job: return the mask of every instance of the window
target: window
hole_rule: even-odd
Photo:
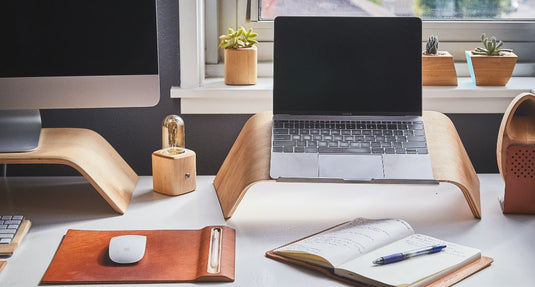
[[[429,35],[438,35],[440,42],[440,49],[450,51],[457,62],[465,62],[464,51],[472,49],[479,45],[480,37],[482,33],[492,34],[505,42],[505,47],[512,48],[519,57],[519,67],[515,73],[521,75],[535,75],[532,65],[526,66],[521,63],[535,63],[535,2],[523,0],[228,0],[219,2],[220,21],[219,34],[225,33],[227,27],[239,26],[252,27],[260,34],[259,57],[260,62],[270,62],[272,58],[273,24],[272,19],[277,15],[337,15],[370,16],[419,16],[424,20],[423,29],[423,44]],[[220,54],[218,59],[213,58],[207,62],[213,64],[221,60]],[[208,45],[206,50],[213,50],[218,48]],[[461,76],[466,76],[468,72],[461,72]]]
[[[458,19],[533,19],[535,16],[532,11],[535,7],[535,3],[529,1],[515,0],[310,0],[306,1],[296,0],[258,0],[248,4],[250,12],[255,12],[254,19],[261,21],[271,21],[278,15],[333,15],[364,16],[416,16],[426,19]]]
[[[464,51],[479,46],[480,37],[483,32],[494,35],[505,42],[505,48],[512,48],[519,57],[519,61],[515,67],[513,83],[504,88],[475,88],[468,78],[460,79],[464,83],[454,88],[424,87],[424,108],[450,113],[500,113],[505,109],[512,98],[522,92],[532,92],[535,84],[535,9],[533,0],[299,0],[193,0],[179,2],[180,46],[180,87],[171,88],[171,97],[181,98],[181,110],[185,113],[253,113],[271,109],[271,88],[273,36],[273,21],[269,19],[276,13],[281,13],[281,4],[294,2],[294,7],[309,7],[312,2],[321,4],[320,8],[333,14],[332,6],[355,3],[369,10],[381,6],[383,11],[390,9],[397,9],[397,2],[407,1],[413,3],[439,3],[443,6],[435,5],[433,9],[419,9],[429,14],[420,16],[424,19],[422,46],[429,35],[438,35],[440,39],[440,49],[448,51],[454,55],[458,77],[469,77]],[[247,28],[251,27],[260,34],[258,49],[258,68],[259,82],[256,86],[234,87],[225,86],[222,82],[223,73],[222,52],[218,45],[218,36],[225,33],[228,27],[237,27],[241,25]],[[501,7],[511,7],[491,16],[474,16],[472,12],[454,13],[451,7],[462,7],[457,4],[444,4],[448,1],[454,1],[458,3],[499,1]],[[429,13],[439,15],[432,18]],[[398,11],[409,9],[407,3],[404,9]],[[274,9],[268,5],[276,5]]]

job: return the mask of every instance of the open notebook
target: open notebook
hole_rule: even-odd
[[[390,286],[424,286],[440,282],[450,282],[444,285],[450,285],[490,265],[492,259],[481,256],[480,250],[416,233],[408,223],[400,219],[375,219],[358,218],[352,221],[347,222],[310,236],[277,248],[266,253],[268,257],[318,270],[331,277],[357,285]],[[447,245],[442,251],[431,254],[417,256],[401,261],[389,264],[381,265],[374,264],[374,260],[388,255],[438,244]]]

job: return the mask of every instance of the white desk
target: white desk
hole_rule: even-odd
[[[225,223],[237,230],[236,262],[236,280],[232,283],[203,283],[199,286],[345,286],[312,272],[266,258],[265,251],[355,217],[383,218],[393,217],[406,219],[417,232],[481,249],[484,255],[495,258],[495,262],[488,268],[461,282],[458,286],[534,286],[535,246],[535,216],[523,215],[503,215],[496,198],[503,193],[504,185],[500,175],[480,175],[481,189],[482,220],[474,219],[464,198],[457,188],[449,184],[433,186],[425,185],[299,184],[265,182],[256,185],[247,193],[233,217]],[[199,176],[197,180],[197,191],[176,197],[171,197],[152,192],[152,177],[141,177],[126,213],[121,216],[114,212],[83,177],[57,178],[18,178],[0,179],[0,214],[22,214],[32,220],[33,226],[16,251],[0,275],[0,286],[37,286],[67,229],[94,229],[117,230],[142,229],[195,229],[214,224],[225,224],[212,183],[213,176]],[[195,284],[179,284],[176,286],[190,286]]]

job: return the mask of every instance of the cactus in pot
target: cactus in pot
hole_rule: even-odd
[[[439,41],[437,36],[431,35],[428,39],[428,40],[426,44],[426,50],[424,54],[427,55],[436,55],[438,52]]]
[[[457,76],[452,55],[446,51],[438,51],[439,41],[438,36],[431,35],[428,39],[425,49],[422,56],[422,86],[455,86],[458,84],[457,80]]]

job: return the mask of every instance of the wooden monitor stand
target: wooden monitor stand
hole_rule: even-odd
[[[121,214],[125,213],[138,180],[138,176],[110,144],[96,132],[87,129],[71,128],[42,128],[41,132],[38,150],[20,153],[0,153],[0,163],[11,164],[63,164],[73,167],[83,175],[116,212]]]
[[[270,180],[269,172],[270,166],[270,149],[272,118],[272,112],[263,112],[253,116],[247,121],[218,172],[214,181],[214,185],[225,218],[228,219],[232,216],[241,200],[249,188],[256,182]],[[423,115],[429,152],[431,157],[433,173],[436,181],[454,183],[462,192],[475,218],[481,218],[480,191],[479,180],[461,141],[455,127],[449,118],[440,112],[425,111]]]

